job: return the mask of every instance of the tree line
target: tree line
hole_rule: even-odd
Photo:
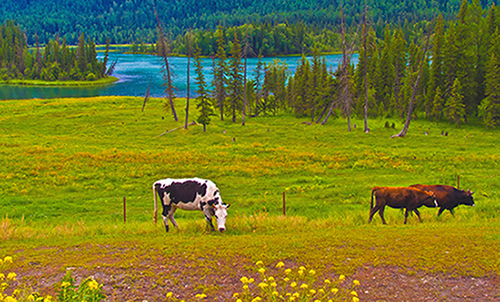
[[[109,39],[106,49],[104,60],[100,62],[97,58],[96,46],[94,41],[90,39],[85,40],[85,33],[81,34],[76,47],[69,47],[66,42],[66,38],[61,39],[57,37],[47,43],[43,50],[35,38],[35,46],[33,50],[29,50],[25,35],[18,25],[13,21],[9,20],[0,27],[0,80],[6,81],[14,79],[23,79],[51,81],[83,80],[91,81],[105,77],[109,46]]]
[[[155,5],[160,19],[165,26],[165,31],[171,39],[183,34],[190,29],[215,30],[220,23],[227,28],[244,24],[259,23],[278,24],[282,23],[297,24],[301,22],[309,26],[334,29],[340,24],[339,6],[343,3],[345,22],[348,26],[358,22],[363,13],[363,4],[355,0],[329,0],[307,1],[291,0],[287,1],[275,0],[156,0],[152,1],[128,0],[3,0],[0,9],[0,22],[15,20],[26,33],[28,44],[35,45],[35,34],[42,45],[47,44],[57,33],[67,38],[67,44],[76,45],[82,32],[99,44],[104,44],[109,36],[111,44],[138,43],[142,40],[146,43],[153,43],[156,38],[156,21],[153,11]],[[397,23],[402,24],[407,23],[411,26],[424,20],[429,20],[440,13],[448,20],[455,16],[460,6],[460,0],[368,0],[370,18],[376,26],[376,31],[383,30],[385,24]],[[492,4],[494,0],[481,0],[482,7],[486,7]]]
[[[246,70],[244,60],[249,54],[250,38],[241,31],[234,31],[231,43],[225,43],[226,34],[221,25],[215,33],[217,47],[213,54],[214,90],[210,93],[214,108],[218,108],[220,120],[229,117],[235,122],[238,116],[255,116],[260,114],[271,115],[281,111],[291,112],[300,117],[309,116],[312,122],[323,123],[330,117],[356,115],[360,117],[366,114],[370,117],[395,117],[404,118],[410,108],[410,101],[413,96],[416,112],[424,113],[426,118],[438,122],[446,120],[456,125],[467,124],[470,117],[479,117],[487,128],[497,127],[500,121],[500,12],[495,5],[483,10],[478,0],[471,3],[464,0],[455,19],[447,22],[442,15],[422,26],[422,33],[417,37],[407,37],[401,27],[386,26],[381,37],[377,35],[372,25],[360,26],[357,42],[352,44],[359,52],[358,62],[354,65],[348,60],[336,70],[328,70],[324,58],[316,47],[310,60],[303,56],[300,60],[295,73],[291,74],[286,65],[277,60],[269,64],[262,64],[260,60],[255,72],[255,80],[243,81]],[[424,51],[426,36],[430,39],[428,43],[428,51]],[[420,85],[414,87],[418,76]],[[262,51],[258,56],[262,59]]]

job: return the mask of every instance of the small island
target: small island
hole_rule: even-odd
[[[119,79],[111,76],[116,61],[107,69],[109,46],[109,38],[106,48],[104,57],[102,61],[98,60],[95,42],[91,40],[86,41],[84,32],[80,35],[78,45],[74,46],[67,46],[65,37],[61,40],[58,36],[48,42],[42,50],[37,39],[35,48],[30,49],[27,44],[26,36],[14,21],[8,20],[0,29],[0,46],[0,84],[48,86],[90,86],[111,84]]]

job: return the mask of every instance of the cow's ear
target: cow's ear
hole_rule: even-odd
[[[229,208],[230,206],[230,204],[228,204],[227,203],[226,208]]]

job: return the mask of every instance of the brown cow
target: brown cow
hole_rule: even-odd
[[[434,193],[438,202],[440,208],[438,212],[438,217],[442,214],[444,210],[449,210],[454,217],[453,209],[461,204],[465,205],[474,206],[475,204],[472,196],[474,193],[469,190],[465,191],[454,188],[456,187],[445,185],[426,185],[419,184],[410,186],[425,191]]]
[[[420,221],[422,221],[418,208],[424,205],[428,207],[437,207],[438,204],[433,193],[428,192],[414,188],[408,187],[374,187],[372,190],[370,215],[368,223],[370,223],[374,214],[378,211],[383,223],[387,224],[383,215],[385,206],[389,206],[393,208],[405,208],[405,219],[404,223],[407,223],[408,212],[414,211],[417,215]],[[373,204],[373,198],[375,194],[376,200],[376,204],[374,208]]]

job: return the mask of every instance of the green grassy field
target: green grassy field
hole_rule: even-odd
[[[102,245],[144,247],[141,252],[128,251],[115,265],[126,265],[126,258],[151,253],[174,258],[189,251],[195,262],[198,256],[236,259],[247,266],[258,259],[272,263],[286,259],[323,268],[335,273],[353,274],[361,266],[397,266],[409,272],[425,271],[464,276],[500,276],[500,195],[500,159],[498,130],[486,130],[474,121],[459,129],[445,122],[439,124],[428,122],[422,117],[412,121],[406,138],[390,138],[402,128],[402,120],[391,118],[369,120],[370,134],[363,133],[363,119],[353,119],[358,127],[348,133],[345,119],[330,120],[325,126],[302,123],[309,121],[284,114],[274,117],[249,118],[245,126],[215,118],[204,134],[200,125],[165,133],[182,125],[163,109],[162,100],[151,99],[142,113],[142,98],[124,97],[101,97],[80,99],[16,100],[0,102],[0,247],[3,253],[14,255],[20,268],[36,257],[42,265],[55,262],[57,267],[92,267],[99,264],[96,254]],[[176,218],[181,228],[166,235],[162,224],[152,224],[153,206],[152,182],[162,178],[180,178],[197,177],[210,179],[218,185],[224,202],[231,204],[225,234],[207,233],[202,213],[177,211]],[[456,185],[460,175],[460,188],[475,191],[476,207],[460,206],[452,217],[448,211],[438,218],[436,209],[422,208],[422,224],[414,215],[405,226],[402,211],[388,208],[385,213],[388,226],[383,226],[378,215],[368,224],[371,188],[375,186],[405,186],[417,183]],[[49,254],[55,250],[66,250],[75,246],[92,246],[86,253],[55,259]],[[127,223],[123,222],[123,197],[127,201]],[[282,214],[283,191],[286,197],[287,217]],[[183,100],[178,100],[177,111],[183,113]],[[396,129],[383,127],[387,121],[396,125]],[[194,110],[189,121],[196,119]]]

